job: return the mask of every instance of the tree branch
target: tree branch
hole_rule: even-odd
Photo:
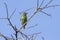
[[[21,31],[21,30],[25,24],[37,13],[37,11],[33,13],[27,21],[27,22],[26,22],[21,26],[22,27],[17,30],[18,32]]]
[[[42,10],[46,8],[56,6],[60,6],[58,5],[47,6],[53,1],[51,0],[47,3],[49,4],[44,5],[46,6],[42,8],[37,8],[39,9],[35,11],[30,17],[27,21],[27,22],[25,23],[17,30],[18,32],[21,31],[21,30],[25,24],[34,16],[37,12],[42,12],[47,15],[50,16],[52,15],[46,13],[43,11]]]
[[[48,6],[42,9],[50,8],[53,7],[60,6],[60,5],[50,5],[52,6]]]
[[[42,0],[42,1],[39,7],[41,7],[44,2],[44,0]]]
[[[8,10],[7,5],[8,4],[4,3],[6,8],[7,15],[7,19],[10,25],[14,30],[16,34],[15,33],[16,40],[18,40],[17,35],[18,37],[17,33],[18,34],[16,26],[13,26],[13,25],[10,20],[10,19],[13,15],[14,14],[16,9],[14,10],[9,19],[8,14]]]
[[[39,0],[37,0],[37,9],[36,7],[37,11],[39,7]]]
[[[44,40],[44,37],[42,35],[42,40]]]
[[[52,15],[45,13],[47,12],[41,11],[43,13],[49,16],[50,16]]]
[[[47,7],[53,0],[50,0],[43,8]]]
[[[0,32],[0,36],[1,36],[6,40],[8,40],[8,38],[2,34]]]
[[[6,9],[7,15],[7,19],[9,15],[8,16],[8,11],[7,4],[4,2]]]
[[[26,38],[26,40],[30,38],[25,34],[21,32],[20,33],[22,36],[24,40],[24,35]]]
[[[26,29],[35,28],[33,27],[38,26],[38,24],[36,24],[34,25],[29,27]]]
[[[13,16],[16,10],[15,8],[10,17],[11,18]]]

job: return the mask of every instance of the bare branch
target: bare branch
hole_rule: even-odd
[[[16,36],[16,40],[18,40],[18,32],[16,30],[15,38]]]
[[[60,6],[60,5],[50,5],[52,6],[48,6],[42,9],[49,8],[59,6]]]
[[[21,26],[22,27],[17,30],[18,32],[21,31],[21,30],[25,24],[36,14],[39,10],[36,10],[30,17],[27,21],[27,22],[26,22]],[[52,1],[53,0],[49,1],[49,2],[46,6]],[[51,15],[46,14],[49,16]],[[43,13],[47,14],[44,12],[43,12]],[[41,8],[40,11],[42,10]],[[38,2],[38,0],[36,1]],[[36,4],[38,5],[38,3]],[[39,8],[38,7],[38,9],[39,9]]]
[[[10,25],[14,30],[15,31],[16,31],[15,27],[14,27],[9,18],[7,19]]]
[[[37,11],[39,7],[39,0],[37,0]]]
[[[33,27],[38,26],[38,24],[36,24],[34,25],[29,27],[26,29],[35,28]]]
[[[23,34],[21,34],[22,36],[22,40],[25,40]]]
[[[1,19],[7,19],[9,23],[9,25],[13,28],[16,33],[16,40],[19,40],[17,38],[17,34],[18,34],[16,26],[13,26],[13,24],[11,22],[9,16],[8,18],[9,14],[8,16],[8,10],[7,5],[8,4],[4,3],[6,8],[7,18],[0,18]],[[2,36],[7,40],[8,40],[4,35],[0,35]],[[12,17],[16,9],[15,9],[11,16],[10,17]],[[10,39],[10,38],[9,37],[9,39]]]
[[[43,13],[47,15],[47,16],[51,16],[52,15],[45,13],[47,12],[41,11]]]
[[[29,35],[29,36],[41,34],[43,32],[37,32],[39,33],[34,33]]]
[[[8,38],[2,34],[0,32],[0,36],[1,36],[6,40],[8,40]]]
[[[15,8],[10,17],[11,18],[14,14],[16,10],[16,8]]]
[[[49,15],[46,13],[41,10],[45,9],[43,8],[39,8],[41,9],[37,8],[39,9],[37,12],[37,10],[31,15],[27,22],[22,25],[21,28],[18,29],[18,32],[21,31],[21,30],[26,23],[35,15],[39,10],[40,13],[41,11],[45,14],[49,16],[52,16],[50,15]],[[48,4],[46,6],[52,2],[52,0],[50,0]]]
[[[34,36],[33,34],[31,40],[34,40]]]
[[[30,8],[26,10],[22,11],[24,12],[28,11],[34,8],[33,6],[32,8]]]
[[[8,10],[7,5],[8,4],[4,3],[6,8],[7,18],[8,22],[9,22],[11,27],[16,31],[15,27],[13,25],[10,20],[8,16],[10,16],[8,14]]]
[[[42,40],[44,40],[44,37],[42,35]]]
[[[38,34],[41,34],[43,32],[37,32],[39,33],[34,33],[27,36],[31,36],[30,37],[31,40],[35,40]]]
[[[53,0],[50,0],[43,8],[47,7]]]
[[[9,15],[8,16],[8,11],[7,4],[4,2],[6,9],[7,15],[7,19]]]
[[[11,35],[12,39],[15,40],[13,36],[14,35]]]
[[[40,5],[39,7],[41,7],[44,2],[44,0],[43,0]]]
[[[51,15],[46,13],[43,11],[42,10],[46,8],[58,6],[60,6],[60,5],[57,5],[47,6],[53,1],[51,0],[47,3],[49,4],[47,4],[42,8],[39,9],[38,5],[39,7],[39,0],[37,0],[37,10],[32,13],[32,14],[27,21],[27,22],[25,22],[19,29],[15,28],[17,27],[13,25],[10,19],[14,14],[16,10],[16,9],[13,11],[9,19],[8,15],[9,17],[8,12],[7,4],[5,3],[4,3],[6,8],[7,18],[0,18],[1,19],[7,19],[9,23],[10,26],[14,29],[15,33],[15,35],[16,39],[14,40],[18,40],[18,33],[19,31],[22,36],[22,40],[24,40],[24,37],[29,40],[30,38],[27,36],[32,36],[32,40],[34,40],[33,36],[34,38],[34,34],[35,35],[41,34],[43,32],[36,33],[30,34],[32,35],[27,35],[21,32],[21,30],[25,24],[38,12],[41,12],[49,16],[51,16]],[[9,40],[5,37],[7,36],[4,36],[4,35],[0,33],[0,37],[1,36],[7,40]],[[45,0],[43,0],[40,6],[41,7],[44,1]],[[33,8],[31,8],[24,11],[24,12],[29,10]],[[42,40],[44,40],[44,37],[42,37]],[[13,37],[12,35],[12,39],[15,39]],[[30,28],[32,28],[31,26]],[[36,25],[35,24],[35,26],[36,26]]]
[[[20,14],[24,12],[26,12],[32,9],[32,8],[36,8],[34,7],[30,8],[26,10],[24,10],[21,12],[18,13]]]
[[[24,40],[24,37],[22,35],[22,40]]]
[[[21,32],[19,32],[22,36],[23,40],[25,36],[26,38],[26,40],[29,39],[28,35],[25,34]]]

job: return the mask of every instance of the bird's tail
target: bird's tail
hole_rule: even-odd
[[[25,29],[26,24],[22,27]]]

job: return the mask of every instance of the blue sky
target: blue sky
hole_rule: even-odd
[[[42,34],[37,37],[36,40],[40,40],[42,35],[43,37],[44,35],[45,40],[60,40],[60,30],[59,32],[60,28],[60,17],[59,19],[60,13],[60,7],[56,7],[52,8],[48,8],[42,11],[49,13],[47,14],[51,14],[52,16],[52,18],[51,18],[48,16],[40,12],[35,15],[28,23],[26,26],[26,28],[27,28],[36,24],[38,24],[38,26],[33,27],[35,28],[27,29],[23,30],[23,33],[28,34],[30,34],[38,32],[42,32]],[[3,18],[6,17],[6,12],[4,2],[6,2],[8,7],[9,15],[9,17],[15,8],[16,8],[16,11],[14,15],[11,19],[11,20],[14,26],[15,25],[16,25],[18,29],[21,25],[20,20],[21,14],[18,13],[20,12],[27,9],[32,7],[36,7],[36,1],[38,0],[0,0],[0,18],[3,17]],[[14,33],[12,28],[7,24],[9,24],[7,20],[0,20],[0,33],[1,33],[10,37],[12,36],[10,35]],[[52,0],[54,1],[50,4],[49,5],[57,4],[60,5],[60,0]],[[26,13],[28,13],[27,17],[28,15],[28,19],[34,11],[34,10],[31,9],[32,10],[30,10]],[[49,0],[45,0],[45,1],[42,6],[42,7],[46,4],[47,4]],[[0,37],[0,40],[2,40],[4,39]],[[42,0],[40,0],[39,3],[40,4]]]

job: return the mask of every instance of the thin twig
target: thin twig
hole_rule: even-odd
[[[10,25],[14,30],[15,31],[16,31],[15,27],[14,27],[9,18],[7,19]]]
[[[23,35],[21,39],[24,40],[24,39]]]
[[[34,40],[34,36],[33,34],[31,40]]]
[[[42,35],[42,40],[44,40],[44,37]]]
[[[8,38],[2,34],[0,32],[0,36],[1,36],[6,40],[8,40]]]
[[[9,17],[8,16],[8,10],[7,5],[8,4],[4,3],[6,8],[7,18],[8,22],[9,22],[11,27],[16,31],[12,23],[11,22]]]
[[[21,12],[18,13],[20,14],[24,12],[26,12],[36,7],[33,7],[26,10],[24,10]]]
[[[53,0],[50,0],[43,8],[47,7]]]
[[[10,17],[11,18],[14,14],[16,10],[16,8],[15,8]]]
[[[18,39],[17,35],[18,37],[17,33],[18,34],[16,26],[12,26],[14,25],[12,24],[9,17],[8,16],[8,10],[7,5],[8,4],[4,3],[6,8],[7,15],[7,19],[10,24],[10,25],[14,30],[16,34],[15,33],[16,40],[18,40]],[[12,16],[14,13],[16,9],[15,9],[10,17],[12,17]]]
[[[51,15],[49,15],[43,11],[42,10],[41,8],[40,11],[39,10],[34,12],[29,18],[27,22],[22,25],[21,28],[20,28],[17,30],[16,31],[17,27],[16,29],[14,25],[13,27],[13,25],[8,17],[9,15],[8,14],[8,10],[7,5],[8,4],[4,3],[6,8],[7,15],[7,19],[10,24],[11,27],[15,30],[16,34],[15,33],[16,39],[17,40],[18,40],[18,36],[17,38],[18,34],[17,36],[18,32],[20,32],[23,27],[34,15],[39,11],[40,12],[42,12],[47,15],[49,16]],[[53,0],[49,1],[49,3],[45,5],[46,6],[42,8],[44,9],[45,8],[53,7],[57,5],[49,6],[48,6],[52,1]],[[29,37],[21,32],[21,35],[23,35],[28,38]],[[36,35],[42,33],[40,32],[41,33],[36,33],[30,35]],[[38,2],[37,5],[37,10],[38,8],[39,3],[38,5],[38,3],[40,2],[36,1]],[[15,13],[13,11],[12,15]],[[41,6],[43,3],[42,1],[42,3]],[[11,17],[12,17],[13,16],[11,16]]]
[[[22,28],[23,28],[24,25],[39,11],[39,12],[45,8],[40,8],[40,9],[38,8],[39,10],[37,10],[31,15],[30,18],[27,20],[27,22],[26,22],[21,26],[21,28],[18,29],[18,32],[21,31]],[[49,1],[49,3],[47,4],[48,5],[49,3],[51,3],[52,0],[51,1]],[[40,11],[39,10],[40,10]]]
[[[44,1],[45,0],[43,0],[40,5],[39,7],[41,7],[43,5]]]
[[[7,4],[4,2],[6,9],[7,15],[7,19],[9,15],[8,16],[8,11]]]
[[[33,35],[37,35],[43,33],[41,32],[37,32],[39,33],[34,33],[29,35],[29,36]]]
[[[26,29],[35,28],[33,27],[38,26],[38,24],[36,24],[34,25],[29,27]]]
[[[39,0],[37,0],[37,11],[39,7]]]
[[[24,12],[28,11],[34,8],[35,7],[32,7],[28,9],[23,11]]]
[[[26,40],[30,38],[25,34],[21,32],[20,33],[22,36],[23,38],[25,35],[26,39]]]
[[[38,34],[41,34],[43,32],[37,32],[39,33],[34,33],[27,36],[30,36],[31,40],[35,40]]]
[[[18,32],[16,30],[15,38],[16,36],[16,40],[18,40]]]
[[[13,36],[14,35],[11,35],[12,39],[15,40]]]
[[[51,16],[51,15],[43,11],[40,11],[43,13],[47,15],[47,16]]]
[[[42,9],[50,8],[53,7],[60,6],[60,5],[50,5],[52,6],[48,6]]]

